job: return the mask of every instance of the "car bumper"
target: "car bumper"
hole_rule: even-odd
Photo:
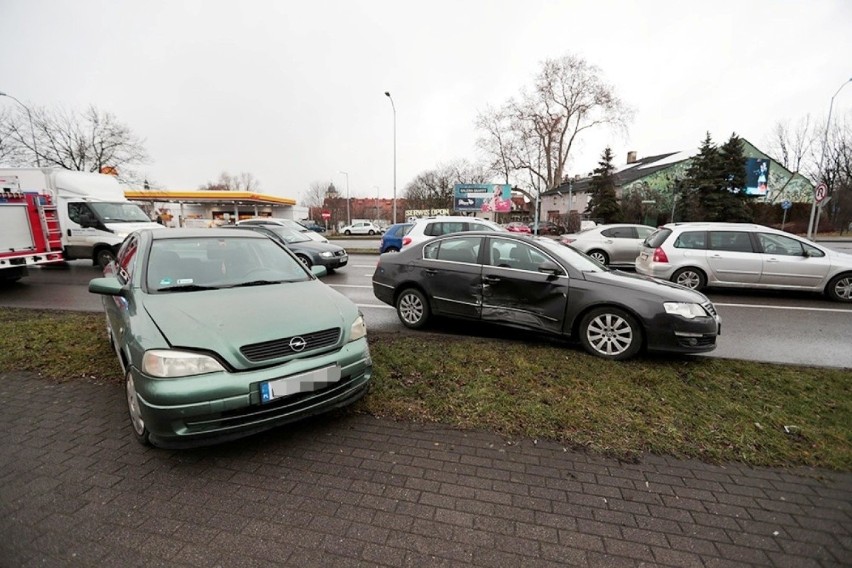
[[[329,269],[334,269],[343,267],[347,265],[348,261],[348,255],[342,257],[324,258],[320,257],[315,264],[323,266]]]
[[[689,319],[666,314],[658,317],[647,327],[647,347],[649,351],[663,351],[679,353],[702,353],[715,350],[717,338],[721,331],[721,320],[718,316]]]
[[[634,265],[637,273],[665,280],[670,280],[671,277],[675,270],[675,267],[670,264],[644,263],[637,261]]]
[[[337,351],[290,361],[273,367],[232,373],[226,372],[172,379],[151,378],[135,367],[131,368],[144,421],[154,445],[169,448],[192,447],[216,443],[245,436],[351,404],[367,393],[372,376],[372,362],[366,337],[344,345]],[[340,366],[340,377],[338,381],[312,387],[317,389],[282,397],[265,404],[261,403],[261,383],[296,377],[310,371],[336,365]]]

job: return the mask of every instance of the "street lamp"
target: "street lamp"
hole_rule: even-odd
[[[840,86],[831,98],[829,110],[824,133],[824,137],[819,166],[818,173],[821,177],[823,173],[822,167],[823,167],[831,116],[833,108],[833,103],[835,98],[844,87],[852,81],[851,77]],[[816,199],[814,199],[810,216],[808,228],[807,238],[811,239],[813,234],[817,231],[818,228],[813,226],[814,224],[814,217],[817,205]]]
[[[346,176],[346,188],[347,210],[347,226],[351,225],[350,206],[349,180],[349,176],[348,172],[342,171],[338,172]]]
[[[396,224],[397,218],[396,214],[397,210],[396,189],[397,189],[396,182],[397,169],[396,158],[396,114],[395,105],[390,93],[387,90],[384,94],[388,97],[391,103],[393,111],[393,154],[394,164],[393,173],[393,193],[392,210],[393,224]]]
[[[33,143],[33,150],[35,154],[38,168],[40,165],[40,160],[38,150],[37,152],[36,139],[34,133],[33,121],[30,109],[19,100],[15,97],[4,92],[0,92],[0,97],[4,96],[10,98],[16,102],[23,107],[26,111],[28,115],[31,132],[32,139]]]

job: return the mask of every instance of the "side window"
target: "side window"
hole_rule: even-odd
[[[424,246],[423,253],[424,259],[437,259],[439,246],[440,243],[432,243]]]
[[[548,259],[538,251],[524,243],[510,241],[499,239],[492,239],[489,249],[489,263],[494,266],[506,268],[512,268],[520,270],[537,271],[540,264]]]
[[[630,227],[612,227],[614,228],[607,229],[601,232],[603,236],[611,238],[636,238],[635,230]]]
[[[131,278],[134,271],[136,255],[138,248],[138,239],[131,235],[122,245],[119,251],[116,259],[118,267],[118,274],[119,280],[123,283],[127,283]]]
[[[685,232],[678,236],[674,243],[674,247],[688,249],[697,249],[701,250],[706,248],[706,233],[702,231],[699,232],[695,231]]]
[[[83,218],[92,217],[92,214],[90,209],[86,203],[68,203],[68,215],[70,220],[79,225],[80,225]]]
[[[471,231],[493,231],[494,229],[490,226],[483,223],[475,222],[469,222],[466,230]]]
[[[424,234],[430,236],[438,236],[443,233],[441,233],[441,227],[442,223],[435,222],[433,223],[427,223],[427,224],[424,230]]]
[[[749,234],[745,232],[737,231],[712,231],[709,233],[710,245],[710,250],[714,250],[738,252],[753,252],[753,248]]]
[[[481,238],[477,237],[460,237],[462,238],[445,239],[438,244],[437,260],[441,260],[455,262],[476,263],[478,258],[481,242]]]
[[[825,253],[821,250],[813,246],[806,243],[803,243],[804,248],[808,255],[812,257],[824,257]]]
[[[801,242],[792,238],[780,235],[760,233],[757,236],[762,249],[764,253],[769,254],[793,256],[803,256],[804,250]]]

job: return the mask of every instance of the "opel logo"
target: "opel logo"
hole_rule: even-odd
[[[291,349],[296,352],[301,352],[307,346],[307,342],[301,337],[297,336],[292,338],[289,343]]]

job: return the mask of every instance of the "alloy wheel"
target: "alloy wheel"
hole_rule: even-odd
[[[608,313],[602,313],[591,320],[586,329],[586,336],[592,348],[603,355],[610,357],[621,355],[629,349],[635,340],[634,331],[631,325],[624,319],[616,314]]]

